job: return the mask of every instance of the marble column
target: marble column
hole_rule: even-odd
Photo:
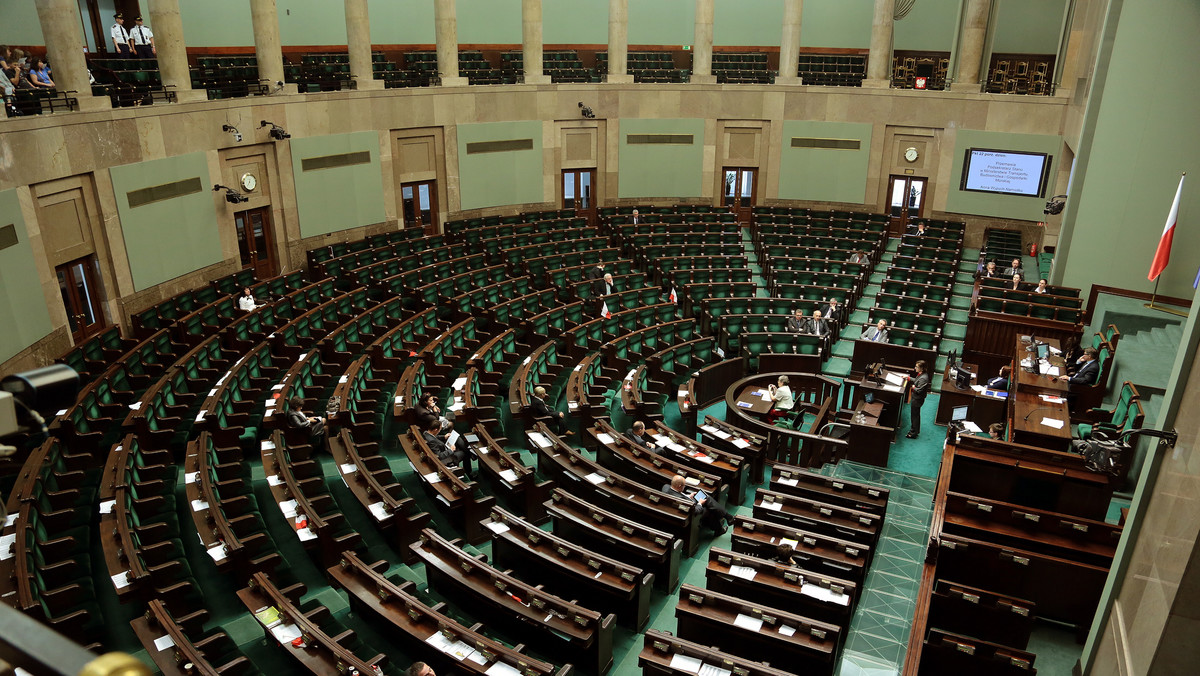
[[[635,80],[627,71],[628,33],[628,0],[609,0],[608,65],[608,72],[605,80],[610,83],[631,83]]]
[[[692,71],[689,82],[696,83],[716,83],[716,78],[712,74],[713,29],[714,13],[714,0],[696,0],[695,7],[694,36],[692,50]]]
[[[77,98],[79,111],[99,110],[111,108],[111,100],[105,96],[93,96],[84,52],[85,43],[82,31],[82,24],[79,9],[75,0],[45,0],[35,3],[42,30],[48,61],[53,69],[53,81],[58,92],[75,92],[67,95]]]
[[[278,87],[276,83],[284,81],[284,74],[276,0],[251,0],[250,5],[259,80],[268,85],[271,91],[275,91]],[[282,91],[288,93],[296,93],[296,83],[290,83],[283,86]]]
[[[803,84],[798,76],[798,64],[803,6],[803,0],[785,0],[784,7],[778,75],[775,80],[776,84],[787,84],[794,85]]]
[[[959,41],[959,52],[956,56],[956,69],[951,86],[951,91],[980,92],[981,61],[987,36],[988,20],[991,10],[991,0],[969,0],[963,17]]]
[[[163,85],[172,89],[175,93],[178,103],[207,100],[207,91],[192,89],[178,0],[148,0],[149,25],[155,35],[156,56]]]
[[[350,73],[355,82],[357,90],[377,90],[385,88],[383,80],[376,80],[373,75],[372,48],[367,0],[345,0],[345,14]]]
[[[889,88],[891,83],[894,12],[895,0],[875,0],[874,14],[866,78],[863,83],[864,88]]]
[[[464,86],[469,84],[468,78],[459,76],[457,31],[456,10],[456,0],[435,0],[434,8],[436,48],[438,65],[442,86]]]
[[[542,0],[522,0],[522,37],[524,81],[527,84],[551,84],[551,77],[544,74],[543,69],[543,41]]]

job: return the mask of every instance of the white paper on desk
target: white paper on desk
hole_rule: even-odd
[[[392,516],[387,510],[385,503],[382,501],[381,501],[368,505],[368,509],[372,515],[376,518],[377,521],[383,521]]]
[[[985,386],[977,384],[973,384],[969,387],[974,391],[978,393],[982,393],[986,390]]]
[[[889,384],[882,387],[883,390],[890,392],[898,393],[902,391],[902,386],[892,385]]]
[[[394,401],[394,405],[399,406],[403,405],[403,401],[404,397],[402,396],[395,396]]]
[[[297,503],[295,499],[284,501],[279,503],[283,516],[287,518],[294,518],[297,514],[296,507],[297,509]]]
[[[274,391],[282,390],[285,385],[284,383],[280,383],[280,384],[275,385],[270,388]]]
[[[465,384],[468,378],[464,375],[456,379],[452,384],[452,389],[457,390],[461,389]]]
[[[308,541],[316,539],[317,535],[307,527],[299,529],[296,532],[298,536],[301,541]]]
[[[269,475],[267,479],[269,486],[278,486],[283,484],[285,482],[277,475]]]
[[[9,514],[5,520],[3,528],[4,527],[6,528],[13,525],[16,521],[19,515],[14,513],[15,514]]]
[[[301,638],[301,632],[297,626],[291,623],[285,624],[280,623],[269,630],[274,637],[283,645],[288,645],[297,638]]]
[[[519,478],[513,469],[506,469],[499,472],[499,476],[506,481],[511,483],[515,483],[519,481]]]
[[[207,412],[208,411],[204,410],[199,412],[195,419],[195,422],[202,422],[204,419],[206,415]]]
[[[732,671],[725,669],[704,662],[697,676],[732,676]]]
[[[1048,403],[1055,404],[1060,404],[1065,402],[1064,398],[1055,396],[1042,394],[1043,395],[1039,395],[1042,400]]]
[[[55,417],[60,417],[66,414],[68,410],[69,409],[62,409],[58,411],[57,411],[55,415]]]
[[[725,357],[725,353],[723,349],[719,347],[714,347],[714,352],[722,359],[726,358]]]
[[[341,375],[339,379],[339,384],[343,384],[347,382],[348,382],[348,376],[346,375]]]
[[[175,644],[170,635],[164,635],[154,640],[154,645],[157,650],[162,651],[174,646]]]
[[[894,385],[901,386],[905,383],[904,378],[894,373],[887,373],[885,376],[885,380],[889,383]]]
[[[199,479],[199,472],[189,472],[185,474],[185,484],[189,484],[196,483]]]
[[[616,441],[612,436],[606,433],[600,433],[596,435],[598,440],[602,443],[606,445],[612,444]]]
[[[678,397],[680,398],[687,397],[688,395],[688,390],[684,389],[679,389],[678,392]]]
[[[771,394],[767,391],[764,391],[761,395],[761,399],[765,402],[771,402],[772,400]]]
[[[1064,421],[1058,419],[1043,417],[1040,423],[1045,426],[1051,427],[1055,429],[1063,429]]]
[[[14,547],[17,533],[7,534],[9,535],[0,536],[0,560],[7,560],[14,557]]]
[[[794,479],[789,479],[781,478],[776,481],[780,484],[794,487],[798,486],[798,480]]]
[[[698,478],[692,477],[685,477],[685,484],[688,486],[699,486],[700,482]]]
[[[845,606],[849,606],[850,598],[848,594],[840,593],[836,593],[828,589],[815,584],[804,584],[801,588],[801,593],[812,598]]]
[[[605,483],[606,480],[605,477],[597,473],[594,472],[584,477],[585,479],[594,484],[600,484]]]
[[[453,448],[456,444],[461,435],[456,431],[451,431],[447,439],[446,444],[447,448]]]
[[[579,405],[577,402],[573,401],[569,401],[568,406],[569,410],[573,411],[577,409]]]
[[[719,429],[713,429],[713,435],[720,439],[727,440],[733,436],[729,433]]]
[[[441,478],[436,471],[423,475],[422,478],[429,484],[435,484],[440,482]]]
[[[965,429],[973,433],[979,433],[983,430],[977,425],[971,421],[963,420],[962,422]]]
[[[276,404],[276,399],[272,398],[265,401],[265,407],[268,408],[273,408]]]
[[[492,531],[497,534],[500,534],[509,531],[510,529],[507,525],[501,522],[491,521],[485,525]]]
[[[342,463],[339,467],[342,474],[349,474],[357,472],[357,466],[353,463]]]
[[[129,586],[131,583],[129,576],[129,570],[110,577],[118,590]]]
[[[539,447],[544,448],[549,448],[553,445],[546,437],[539,432],[527,432],[527,436]]]
[[[102,515],[112,513],[116,503],[116,499],[112,500],[107,500],[99,504],[99,513]]]
[[[683,446],[677,443],[670,441],[667,442],[666,447],[673,451],[680,453],[684,453],[687,449]]]
[[[1056,377],[1061,375],[1061,371],[1059,367],[1055,366],[1050,366],[1045,371],[1045,375],[1053,376]]]
[[[456,401],[455,403],[448,407],[448,411],[453,412],[457,412],[465,408],[465,402],[461,401]]]
[[[477,650],[473,650],[467,657],[468,660],[476,663],[480,665],[486,665],[488,660],[488,659]],[[378,676],[382,676],[381,672]]]
[[[219,562],[225,560],[226,556],[224,544],[218,544],[211,547],[207,548],[206,552],[215,562]]]
[[[700,659],[676,653],[672,656],[670,667],[675,670],[698,674],[703,664]]]
[[[443,645],[438,646],[441,651],[457,660],[461,661],[471,656],[475,651],[471,646],[461,641],[452,641],[446,640]]]
[[[143,403],[139,401],[129,405],[129,409],[136,411],[140,409]]]
[[[779,544],[783,545],[785,544],[790,546],[796,548],[799,544],[797,540],[790,539],[786,538],[780,538]]]
[[[195,499],[191,501],[191,506],[194,512],[197,512],[205,510],[209,508],[209,504],[207,501],[200,499]]]
[[[694,456],[696,460],[705,463],[710,464],[714,462],[713,457],[706,455],[699,454]]]
[[[731,575],[748,580],[753,580],[757,572],[753,567],[738,565],[731,565],[729,571]]]
[[[272,440],[263,440],[260,445],[261,450],[266,451],[274,450],[275,446]]]
[[[748,448],[751,444],[749,442],[743,439],[733,439],[731,443],[737,448],[742,449]]]
[[[520,676],[521,672],[517,669],[503,662],[496,662],[489,667],[484,673],[488,676]]]
[[[764,502],[760,504],[763,508],[775,511],[782,511],[782,502]]]
[[[672,443],[670,439],[664,435],[663,436],[655,439],[654,445],[660,447],[667,447]]]
[[[762,618],[756,618],[743,614],[738,613],[734,621],[734,625],[757,632],[761,629],[763,622]]]
[[[781,624],[778,628],[778,634],[785,636],[791,636],[795,634],[796,629],[790,626]]]

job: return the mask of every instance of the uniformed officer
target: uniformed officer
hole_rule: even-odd
[[[134,48],[136,58],[143,59],[153,58],[156,54],[156,47],[154,41],[154,35],[150,28],[143,24],[143,20],[141,16],[135,17],[135,27],[129,32]]]
[[[124,21],[122,12],[114,15],[115,22],[110,31],[111,39],[113,40],[116,51],[120,57],[129,58],[132,54],[131,42],[129,34],[123,26]]]

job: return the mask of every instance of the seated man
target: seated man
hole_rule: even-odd
[[[1019,274],[1023,276],[1024,272],[1022,263],[1020,258],[1013,258],[1009,267],[1005,272],[1005,276],[1011,276]]]
[[[534,387],[534,395],[531,402],[531,407],[536,418],[548,417],[550,421],[548,424],[556,434],[568,436],[572,436],[574,432],[566,428],[564,412],[552,410],[545,400],[546,394],[545,388],[541,386]]]
[[[1073,375],[1067,376],[1059,376],[1051,379],[1055,381],[1067,380],[1072,388],[1076,386],[1090,386],[1095,384],[1099,375],[1098,351],[1092,347],[1083,349],[1083,354],[1079,357],[1077,369]]]
[[[1009,389],[1010,382],[1011,366],[1007,365],[1001,367],[997,376],[990,379],[986,384],[987,388],[995,390],[1006,391]]]
[[[887,321],[881,318],[876,325],[867,327],[862,334],[860,338],[866,340],[874,342],[887,342],[888,334]]]
[[[849,260],[849,263],[869,265],[870,263],[870,258],[866,251],[856,252],[852,254]]]
[[[925,224],[922,222],[917,222],[915,229],[910,227],[908,234],[920,237],[926,234],[925,228]]]
[[[821,310],[814,310],[813,315],[809,322],[809,329],[810,333],[822,338],[828,337],[830,332],[826,320],[823,318]]]
[[[711,496],[705,495],[699,498],[700,491],[687,488],[685,478],[681,475],[676,474],[668,485],[663,485],[662,492],[675,497],[693,501],[693,513],[700,517],[701,523],[715,531],[717,535],[723,534],[727,531],[726,523],[732,523],[732,518],[723,505]]]
[[[836,297],[830,297],[822,309],[822,313],[827,322],[832,324],[837,325],[841,318],[842,311],[840,306]]]
[[[625,438],[631,442],[651,452],[657,452],[657,448],[654,443],[654,440],[647,434],[644,422],[639,420],[634,422],[629,431],[624,434]]]
[[[318,416],[309,416],[303,412],[304,399],[298,396],[293,396],[289,401],[289,410],[287,414],[287,423],[290,428],[296,429],[307,430],[310,442],[315,450],[325,450],[326,444],[326,438],[325,419]]]
[[[615,286],[613,278],[610,273],[605,273],[602,278],[592,282],[592,292],[594,297],[606,296],[615,292]]]
[[[442,429],[439,421],[432,421],[423,431],[423,438],[430,450],[439,460],[448,466],[462,466],[465,473],[470,475],[469,453],[465,450],[459,448],[456,442],[453,448],[447,444],[448,437],[441,436]]]
[[[808,329],[808,321],[804,314],[802,309],[796,308],[792,316],[787,319],[786,330],[790,333],[807,333]]]
[[[422,430],[428,429],[433,422],[438,422],[441,431],[448,435],[453,426],[455,417],[452,411],[443,416],[441,410],[437,403],[436,396],[431,393],[425,393],[415,409],[417,424]],[[465,438],[461,435],[456,439],[455,450],[465,453],[469,451],[469,446]]]
[[[632,212],[630,222],[632,224],[640,224],[640,215],[638,209],[634,209]]]

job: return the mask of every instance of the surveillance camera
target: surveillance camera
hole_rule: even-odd
[[[225,196],[226,201],[232,204],[238,204],[248,202],[249,198],[233,191],[228,191]]]
[[[276,127],[269,130],[269,136],[274,139],[279,140],[283,140],[287,139],[292,136],[281,128]]]
[[[276,84],[276,86],[281,88],[284,86],[284,82],[282,81],[277,81]]]
[[[234,135],[235,141],[239,143],[242,142],[243,138],[242,134],[239,132],[235,132]]]

